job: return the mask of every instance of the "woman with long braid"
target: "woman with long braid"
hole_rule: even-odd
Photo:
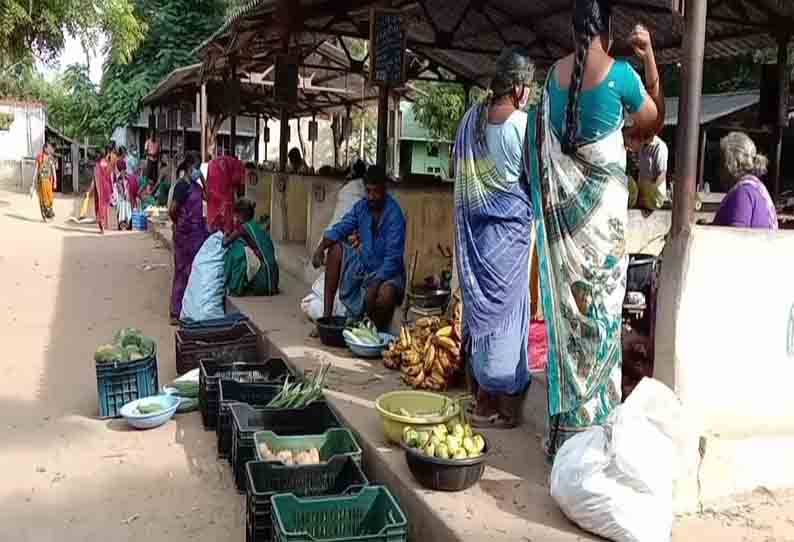
[[[534,68],[525,53],[518,49],[508,49],[497,59],[497,69],[485,101],[474,106],[465,115],[458,130],[455,145],[455,202],[456,256],[463,301],[463,336],[467,365],[476,396],[475,407],[470,417],[473,426],[495,428],[512,428],[519,423],[522,402],[529,386],[528,351],[528,335],[530,310],[529,285],[532,215],[527,184],[523,181],[522,154],[528,116],[521,110],[529,99],[529,86],[533,78]]]
[[[625,236],[628,194],[623,126],[626,112],[632,119],[631,135],[645,137],[658,133],[664,120],[664,100],[649,33],[643,26],[636,26],[628,41],[644,65],[645,84],[628,63],[611,58],[611,0],[575,0],[573,20],[575,52],[559,61],[548,74],[541,103],[527,135],[525,163],[535,212],[543,304],[548,336],[548,429],[544,445],[550,458],[570,436],[602,422],[621,401],[621,316],[626,282],[627,259]]]

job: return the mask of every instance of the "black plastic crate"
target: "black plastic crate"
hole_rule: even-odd
[[[247,541],[252,542],[271,542],[273,538],[271,496],[281,493],[292,493],[300,497],[328,496],[350,494],[370,484],[361,467],[351,456],[334,456],[327,462],[316,465],[288,466],[278,462],[251,461],[246,464],[246,479]]]
[[[198,367],[201,360],[210,359],[227,359],[231,357],[238,361],[252,363],[257,362],[261,357],[259,350],[259,338],[258,334],[249,321],[244,320],[233,324],[229,327],[220,327],[193,329],[183,328],[175,331],[176,369],[178,374],[183,374]]]
[[[219,380],[224,379],[233,380],[238,382],[282,385],[288,376],[293,380],[297,371],[281,358],[272,358],[265,361],[253,363],[244,363],[232,358],[221,358],[223,359],[200,360],[199,387],[199,407],[205,429],[214,429],[217,423],[218,411],[218,396]]]
[[[231,462],[235,477],[236,487],[242,493],[245,489],[245,464],[256,458],[254,438],[254,433],[258,431],[269,430],[279,435],[303,435],[322,434],[328,429],[342,426],[339,416],[325,400],[311,402],[307,407],[296,409],[258,409],[246,404],[236,403],[229,406],[233,422],[231,454]]]
[[[228,409],[230,404],[237,403],[244,403],[256,407],[265,407],[281,391],[282,387],[276,385],[240,382],[221,378],[218,393],[218,413],[216,431],[218,456],[222,458],[228,458],[232,444],[231,423],[231,416]]]
[[[111,418],[120,416],[120,410],[122,406],[134,400],[158,394],[159,387],[157,355],[156,351],[151,355],[143,359],[127,362],[101,363],[95,361],[97,383],[99,410],[99,418]]]

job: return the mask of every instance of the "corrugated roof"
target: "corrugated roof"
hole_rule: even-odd
[[[293,0],[289,8],[300,12],[299,30],[293,31],[290,38],[290,46],[305,47],[318,40],[343,36],[367,38],[370,7],[400,6],[410,24],[407,29],[409,50],[430,62],[444,66],[460,78],[485,85],[492,75],[494,59],[506,45],[522,45],[527,48],[536,64],[543,69],[572,50],[570,23],[571,0],[459,0],[417,0],[409,3],[368,0]],[[775,35],[789,33],[794,26],[794,0],[731,0],[714,2],[709,6],[705,52],[707,57],[732,56],[776,46]],[[276,0],[253,0],[235,14],[209,39],[197,49],[208,66],[221,58],[233,55],[243,63],[279,48],[282,43]],[[671,0],[613,0],[615,11],[613,26],[617,53],[630,51],[624,42],[636,23],[642,23],[651,30],[659,63],[665,64],[679,60],[684,24],[682,17],[670,11]]]
[[[760,100],[760,93],[756,90],[751,91],[703,95],[701,101],[700,125],[707,124],[715,120],[756,105]],[[678,97],[666,98],[666,105],[665,126],[676,126],[678,123]]]

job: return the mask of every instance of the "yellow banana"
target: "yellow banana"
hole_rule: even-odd
[[[437,362],[443,370],[447,370],[451,365],[448,353],[442,349],[437,353]]]
[[[457,343],[452,339],[448,337],[436,337],[436,342],[438,345],[452,353],[452,354],[457,356],[459,353],[459,347]]]
[[[402,370],[403,374],[414,377],[418,375],[422,370],[422,366],[420,365],[414,365],[412,366],[403,366]]]
[[[440,328],[436,333],[436,337],[449,337],[452,333],[452,326],[447,325],[447,326]]]
[[[430,326],[432,322],[431,318],[427,317],[421,317],[423,318],[419,318],[416,322],[416,326],[422,328],[428,327]]]
[[[432,367],[435,361],[436,355],[436,348],[429,341],[429,346],[427,352],[424,357],[424,367],[425,371],[429,371]]]

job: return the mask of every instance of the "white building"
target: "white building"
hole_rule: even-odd
[[[45,141],[46,121],[46,108],[43,103],[18,101],[7,99],[0,99],[0,188],[6,189],[25,190],[32,179],[35,157],[41,150]]]

